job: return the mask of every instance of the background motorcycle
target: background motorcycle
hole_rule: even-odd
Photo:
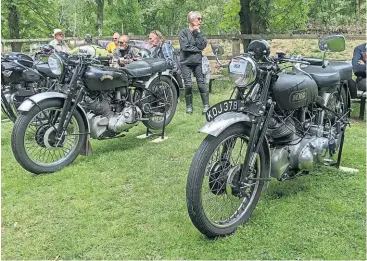
[[[345,129],[348,123],[348,111],[345,107],[345,89],[340,87],[340,71],[325,73],[321,72],[321,67],[326,65],[325,59],[298,58],[287,58],[283,52],[274,57],[269,56],[270,50],[268,42],[255,40],[249,44],[249,52],[232,59],[229,65],[229,73],[236,86],[232,95],[236,94],[235,99],[220,102],[209,109],[206,115],[207,122],[200,131],[208,134],[197,151],[190,166],[186,189],[188,213],[193,223],[199,231],[209,237],[225,236],[234,232],[238,227],[249,219],[259,200],[261,193],[271,178],[281,181],[294,178],[299,174],[306,173],[315,163],[339,166],[341,157]],[[322,50],[343,51],[345,47],[344,36],[333,36],[320,39],[319,46]],[[308,73],[302,70],[301,63],[320,67],[320,73]],[[292,71],[288,72],[280,70],[285,62],[296,63]]]
[[[48,63],[44,61],[44,58],[48,59],[48,56],[53,52],[48,45],[41,47],[40,51],[36,53],[33,57],[17,52],[13,52],[3,55],[1,59],[1,84],[2,82],[1,91],[1,103],[2,111],[11,121],[15,122],[17,115],[17,109],[22,102],[27,98],[37,93],[55,89],[57,86],[57,80],[58,76],[53,74],[49,68]]]
[[[177,105],[178,86],[166,71],[166,62],[161,59],[148,59],[131,63],[125,67],[117,69],[96,64],[96,59],[80,55],[63,57],[55,53],[49,57],[49,67],[55,75],[65,75],[72,74],[70,83],[66,92],[47,92],[34,95],[22,103],[18,110],[21,114],[15,123],[12,134],[12,151],[17,161],[27,170],[36,174],[54,172],[72,163],[79,154],[91,155],[91,147],[89,141],[89,136],[95,139],[111,139],[134,126],[141,120],[149,129],[161,129],[172,121]]]

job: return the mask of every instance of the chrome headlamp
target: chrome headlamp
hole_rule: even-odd
[[[57,54],[53,54],[49,56],[48,60],[48,64],[50,69],[53,74],[57,75],[61,75],[63,70],[63,64],[61,59]]]
[[[229,66],[229,74],[232,80],[233,80],[237,87],[246,87],[254,83],[256,79],[257,73],[257,67],[256,63],[251,57],[245,56],[239,56],[232,58],[232,59]]]

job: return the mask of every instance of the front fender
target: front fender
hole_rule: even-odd
[[[59,92],[42,92],[44,93],[39,93],[32,96],[27,99],[19,106],[17,110],[21,112],[26,112],[31,110],[37,104],[45,100],[54,99],[64,99],[64,101],[67,97],[67,95]],[[80,104],[77,104],[77,109],[83,118],[83,120],[85,124],[85,127],[86,125],[89,133],[90,131],[90,127],[85,110],[83,108]]]
[[[199,131],[200,132],[209,134],[216,137],[222,133],[225,129],[236,123],[243,122],[247,122],[251,123],[249,116],[243,113],[233,112],[229,112],[219,116],[212,121],[205,124]],[[266,160],[265,161],[264,170],[263,170],[266,174],[266,178],[270,178],[271,162],[271,155],[270,151],[269,144],[265,136],[262,145],[265,156]],[[264,189],[267,189],[268,184],[267,180],[265,183]]]
[[[251,122],[249,116],[245,114],[236,112],[228,112],[219,116],[212,121],[210,122],[205,123],[203,127],[199,130],[199,132],[206,133],[208,134],[216,137],[221,133],[227,128],[232,125],[239,122]]]

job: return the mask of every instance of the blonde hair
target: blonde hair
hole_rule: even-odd
[[[202,16],[200,12],[196,11],[190,11],[187,16],[187,20],[190,24],[192,20],[196,18],[202,18]]]
[[[154,30],[149,33],[154,34],[158,37],[159,40],[163,42],[164,41],[164,37],[162,33],[161,32],[157,30]]]

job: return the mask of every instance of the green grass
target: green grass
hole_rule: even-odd
[[[358,173],[352,174],[325,167],[316,169],[309,175],[286,182],[271,181],[269,187],[263,194],[249,222],[240,228],[232,236],[215,240],[209,240],[199,233],[192,224],[186,211],[185,192],[186,180],[191,160],[205,135],[197,132],[205,121],[201,113],[201,103],[196,92],[194,104],[194,115],[184,114],[184,99],[180,101],[176,115],[167,129],[168,140],[161,143],[153,143],[149,140],[139,140],[134,137],[145,132],[143,125],[131,129],[124,138],[105,141],[92,141],[94,153],[91,157],[79,156],[72,165],[54,174],[35,176],[23,170],[13,157],[10,146],[11,123],[3,123],[1,135],[2,152],[1,156],[2,184],[2,259],[85,259],[242,259],[313,259],[366,260],[366,182],[365,177],[366,159],[366,130],[364,122],[354,121],[346,136],[342,165],[360,169]],[[223,82],[214,82],[214,92],[211,96],[211,104],[229,97],[230,88],[221,89]]]

